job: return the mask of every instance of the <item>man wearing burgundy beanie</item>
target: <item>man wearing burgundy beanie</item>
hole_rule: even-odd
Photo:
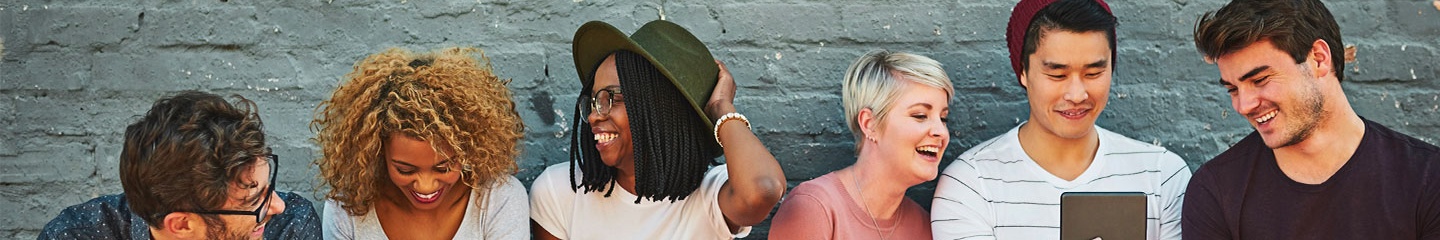
[[[1191,173],[1180,157],[1162,147],[1134,140],[1096,126],[1095,121],[1106,105],[1116,58],[1115,18],[1107,4],[1100,0],[1022,0],[1013,10],[1006,36],[1011,62],[1019,84],[1026,89],[1029,105],[1029,119],[1004,134],[979,144],[964,153],[944,170],[937,186],[932,208],[932,231],[935,239],[1058,239],[1060,232],[1060,195],[1066,192],[1145,192],[1146,200],[1146,239],[1180,239],[1180,201]]]
[[[1195,173],[1183,203],[1185,239],[1440,239],[1440,148],[1361,117],[1349,104],[1341,83],[1346,78],[1339,24],[1320,0],[1249,0],[1232,2],[1200,18],[1193,34],[1197,49],[1218,67],[1220,85],[1228,91],[1233,109],[1256,130],[1202,166]]]

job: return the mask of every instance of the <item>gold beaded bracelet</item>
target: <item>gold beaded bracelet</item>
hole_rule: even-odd
[[[718,132],[721,126],[726,122],[730,120],[740,120],[746,124],[747,129],[751,129],[750,123],[745,116],[735,112],[731,112],[733,113],[728,113],[718,118],[714,126],[714,133],[716,142],[723,148],[723,143],[721,143],[719,137]]]

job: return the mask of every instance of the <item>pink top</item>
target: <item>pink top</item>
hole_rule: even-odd
[[[884,239],[932,239],[928,212],[910,198],[904,198],[893,219],[874,219],[882,228],[877,227],[861,205],[852,198],[841,182],[843,179],[833,172],[797,185],[782,202],[772,221],[769,239],[881,239],[882,234],[889,235]]]

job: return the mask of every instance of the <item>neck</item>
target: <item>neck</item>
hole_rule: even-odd
[[[1343,95],[1327,99],[1327,106],[1337,106],[1327,109],[1322,113],[1329,116],[1323,116],[1307,138],[1295,144],[1273,150],[1278,164],[1288,177],[1299,182],[1310,184],[1321,184],[1331,176],[1350,159],[1358,148],[1365,131],[1364,121],[1354,112]]]
[[[149,230],[151,237],[151,239],[156,240],[166,240],[177,239],[172,237],[165,234],[161,234],[164,232],[153,227],[151,227],[147,230]]]
[[[1093,161],[1099,146],[1098,132],[1093,129],[1079,138],[1067,138],[1059,136],[1047,131],[1040,126],[1032,124],[1033,120],[1021,126],[1018,132],[1019,141],[1024,152],[1039,165],[1053,175],[1066,180],[1073,180],[1085,171]]]
[[[443,205],[435,209],[417,209],[413,206],[408,197],[396,190],[395,197],[383,198],[387,201],[382,201],[375,206],[377,209],[382,207],[391,208],[396,212],[403,214],[404,218],[422,221],[432,221],[441,220],[453,217],[458,213],[463,215],[464,210],[468,203],[472,189],[464,184],[456,182],[453,188],[448,190],[446,198],[442,200]]]
[[[614,180],[617,182],[622,191],[626,191],[634,195],[638,195],[635,189],[636,182],[633,161],[625,161],[618,165],[621,165],[625,167],[617,167],[616,175]]]
[[[884,220],[893,218],[904,198],[907,189],[916,184],[894,181],[883,181],[887,179],[904,179],[897,176],[888,176],[890,171],[885,169],[883,164],[878,161],[871,161],[863,158],[854,165],[848,168],[848,174],[843,174],[839,176],[846,185],[850,185],[857,202],[862,204],[863,209],[867,210],[870,215],[877,219]]]

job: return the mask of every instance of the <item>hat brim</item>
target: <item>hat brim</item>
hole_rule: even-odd
[[[646,24],[637,31],[634,38],[625,34],[610,24],[598,21],[587,22],[578,29],[573,39],[572,48],[575,66],[582,86],[593,86],[593,74],[599,64],[616,51],[625,50],[642,56],[660,71],[685,97],[695,112],[705,123],[708,127],[713,128],[713,119],[704,112],[703,104],[708,100],[718,79],[718,67],[714,62],[713,57],[699,40],[679,26],[667,21],[657,20]],[[680,45],[698,46],[698,49],[687,49],[682,53],[689,56],[670,56],[675,54],[654,54],[644,46],[658,47],[664,43],[684,42]],[[686,67],[699,69],[685,69],[705,77],[681,77],[674,73],[676,67]],[[675,48],[671,47],[669,52],[674,52]]]

